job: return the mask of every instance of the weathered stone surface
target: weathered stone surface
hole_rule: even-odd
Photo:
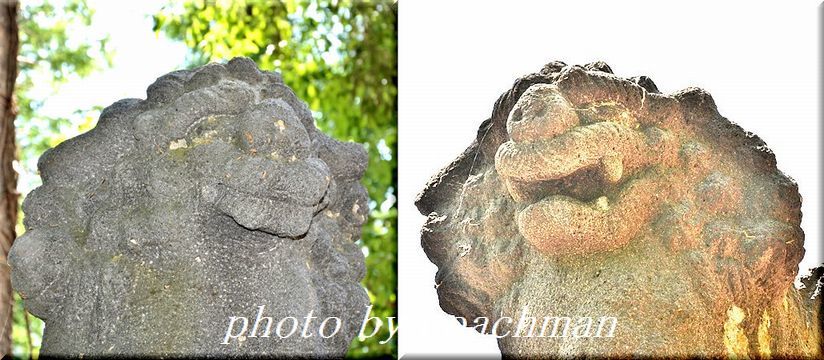
[[[42,354],[105,355],[289,355],[342,356],[355,335],[369,300],[359,283],[365,272],[362,253],[356,244],[367,210],[365,189],[359,184],[368,159],[360,144],[336,142],[316,129],[309,110],[282,81],[278,74],[259,71],[251,59],[237,58],[228,62],[164,75],[148,88],[146,100],[123,99],[103,110],[97,127],[44,153],[38,165],[44,184],[32,192],[24,203],[26,234],[16,241],[10,257],[14,287],[21,293],[30,312],[46,321]],[[320,320],[312,322],[313,337],[250,337],[222,345],[230,316],[245,316],[252,322],[260,305],[275,322],[290,316],[302,320],[311,310],[317,318],[341,317],[343,326],[337,335],[325,340],[317,335]]]
[[[553,323],[545,337],[516,337],[517,324],[501,322],[499,348],[507,356],[561,355],[640,356],[817,356],[821,354],[820,295],[811,300],[820,272],[805,280],[807,288],[799,291],[792,285],[804,253],[799,194],[796,183],[777,169],[775,158],[762,140],[721,116],[708,92],[693,88],[669,95],[661,94],[649,77],[619,78],[602,62],[576,67],[553,61],[538,73],[521,77],[496,103],[491,118],[481,124],[476,141],[430,181],[415,203],[428,218],[422,232],[422,247],[439,269],[435,281],[442,309],[451,314],[466,318],[471,326],[477,317],[488,317],[491,323],[508,315],[517,322],[524,308],[542,324],[544,317],[616,317],[619,321],[613,338],[595,338],[582,327],[576,335],[550,337]]]

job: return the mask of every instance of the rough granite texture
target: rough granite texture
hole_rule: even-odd
[[[147,90],[147,99],[122,99],[102,111],[97,127],[46,152],[37,164],[44,184],[27,196],[24,206],[26,232],[11,249],[12,281],[29,311],[46,322],[41,355],[247,356],[257,354],[276,356],[343,356],[355,335],[370,299],[359,283],[365,272],[362,252],[356,244],[367,210],[365,189],[359,184],[368,159],[361,144],[336,142],[316,129],[311,113],[276,73],[260,72],[251,60],[237,57],[226,64],[210,64],[196,69],[172,72],[157,79]],[[311,311],[320,319],[336,315],[344,325],[337,335],[325,340],[317,336],[318,319],[312,325],[313,337],[256,337],[221,345],[231,316],[245,316],[253,323],[259,305],[265,305],[264,315],[277,321],[290,315],[302,320]]]
[[[720,115],[710,94],[694,87],[669,95],[660,93],[649,77],[620,78],[602,61],[578,67],[552,61],[539,72],[522,77],[495,104],[492,117],[481,124],[476,141],[430,181],[415,203],[427,219],[422,232],[422,248],[439,268],[435,284],[443,311],[472,320],[482,316],[495,320],[507,315],[517,320],[526,305],[530,316],[613,317],[619,319],[614,338],[574,337],[503,337],[498,340],[503,355],[516,357],[588,355],[601,356],[821,356],[821,296],[814,296],[822,268],[804,280],[806,288],[798,290],[792,285],[805,249],[797,184],[778,170],[774,156],[762,140]],[[517,328],[502,322],[498,335]]]

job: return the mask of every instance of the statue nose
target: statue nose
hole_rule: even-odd
[[[507,120],[507,130],[512,140],[518,142],[528,142],[552,138],[579,124],[579,119],[571,104],[564,98],[557,86],[548,84],[537,84],[530,87],[521,97],[511,111]]]

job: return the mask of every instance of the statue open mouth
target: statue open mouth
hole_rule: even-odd
[[[670,131],[662,129],[660,122],[637,118],[624,102],[611,99],[586,99],[590,103],[574,104],[568,100],[557,84],[536,84],[527,89],[510,112],[506,126],[510,140],[499,146],[495,158],[495,167],[499,175],[504,178],[511,197],[523,207],[517,217],[518,229],[527,241],[546,254],[555,255],[581,254],[614,249],[623,246],[648,222],[660,200],[659,183],[651,178],[662,175],[653,168],[674,163],[677,141]],[[619,82],[608,74],[598,74],[606,81]],[[572,185],[587,183],[585,194]],[[643,100],[647,98],[647,90],[637,86]],[[540,189],[555,189],[550,194]]]

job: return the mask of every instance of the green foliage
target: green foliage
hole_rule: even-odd
[[[366,255],[367,275],[364,282],[374,305],[373,317],[396,317],[396,254],[397,250],[396,235],[397,210],[395,203],[397,155],[396,79],[397,27],[396,5],[388,2],[371,2],[351,0],[222,1],[188,0],[182,3],[171,3],[154,17],[155,31],[185,42],[191,51],[187,61],[191,67],[213,61],[225,61],[237,56],[249,56],[263,69],[281,72],[285,83],[310,105],[319,128],[337,139],[354,141],[365,144],[369,154],[369,166],[363,182],[370,195],[370,215],[361,240]],[[396,340],[383,344],[378,343],[389,336],[385,327],[378,335],[363,342],[355,340],[349,353],[350,357],[370,357],[396,354]]]
[[[36,161],[45,150],[58,144],[67,138],[87,130],[93,126],[98,109],[79,109],[73,113],[58,117],[48,117],[38,113],[47,97],[58,90],[60,85],[68,81],[86,76],[103,66],[111,65],[106,49],[107,38],[89,40],[78,38],[78,31],[90,26],[93,13],[84,0],[64,0],[58,4],[43,0],[23,3],[18,18],[20,47],[18,61],[19,71],[15,92],[18,109],[18,115],[15,121],[20,178],[21,202],[26,190],[38,185],[39,180],[36,175]],[[24,312],[20,296],[16,294],[13,311],[12,354],[15,358],[37,357],[43,328],[43,321]],[[25,230],[22,223],[23,214],[19,213],[16,230],[19,237]]]

